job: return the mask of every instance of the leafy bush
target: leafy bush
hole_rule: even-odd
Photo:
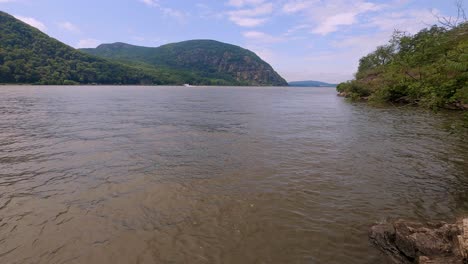
[[[393,102],[403,102],[420,105],[424,107],[436,109],[451,104],[464,103],[468,102],[468,22],[449,28],[434,26],[422,30],[413,36],[400,32],[395,32],[388,45],[380,46],[373,52],[363,57],[360,61],[356,79],[337,85],[337,91],[365,97],[370,95],[370,100]]]

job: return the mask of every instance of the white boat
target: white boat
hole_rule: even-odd
[[[192,85],[188,84],[184,84],[185,87],[192,87]]]

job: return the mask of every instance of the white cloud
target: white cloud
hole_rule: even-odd
[[[313,7],[311,6],[317,2],[318,1],[308,0],[297,0],[295,1],[290,1],[284,4],[282,10],[286,13],[294,13],[305,10],[305,9]]]
[[[261,25],[265,23],[268,19],[266,16],[271,14],[273,11],[273,3],[264,3],[258,2],[262,4],[249,8],[241,9],[228,12],[229,20],[230,20],[240,26],[245,27],[253,27]]]
[[[287,30],[287,32],[283,35],[288,36],[293,35],[295,33],[302,30],[310,29],[311,27],[310,25],[306,24],[301,24],[294,26]]]
[[[94,48],[98,46],[100,42],[99,40],[93,39],[82,39],[81,41],[80,39],[76,47],[79,48]]]
[[[248,31],[243,33],[243,36],[248,39],[256,42],[269,43],[275,43],[279,42],[284,41],[284,38],[278,37],[273,36],[263,32],[257,31]]]
[[[80,30],[77,26],[70,22],[66,21],[64,22],[62,22],[58,24],[59,28],[60,28],[67,31],[73,32],[77,33],[75,32],[80,32]]]
[[[230,17],[230,20],[240,26],[245,27],[255,27],[264,24],[267,20],[268,19],[262,18],[257,18],[239,17]]]
[[[302,26],[302,28],[309,28],[311,33],[326,35],[330,33],[338,31],[342,27],[357,24],[360,22],[360,17],[369,13],[378,11],[384,8],[385,5],[372,3],[365,0],[357,0],[353,1],[343,0],[329,0],[325,1],[315,0],[288,0],[282,5],[282,10],[285,14],[303,17],[304,21],[301,23],[309,26]],[[298,30],[293,28],[291,32]]]
[[[166,16],[174,18],[182,22],[183,21],[184,21],[187,16],[188,15],[183,12],[172,8],[166,7],[161,5],[159,0],[140,0],[140,1],[148,6],[153,7],[158,9]]]
[[[157,0],[140,0],[140,1],[149,6],[152,6],[159,7],[159,1]]]
[[[357,19],[356,18],[356,13],[349,12],[347,13],[343,13],[332,16],[326,19],[322,22],[315,28],[312,31],[313,33],[325,35],[329,33],[337,31],[339,26],[346,25],[351,25],[355,23],[356,23]]]
[[[164,7],[160,7],[160,9],[163,13],[164,15],[172,17],[178,19],[180,21],[181,21],[185,20],[186,16],[186,14],[178,10],[177,10],[170,8]]]
[[[347,26],[355,24],[358,22],[358,16],[370,12],[377,11],[383,7],[369,2],[362,2],[356,1],[356,3],[344,9],[333,4],[325,7],[329,11],[334,11],[326,17],[321,17],[319,22],[317,26],[313,29],[313,33],[325,35],[333,32],[338,31],[340,26]]]
[[[48,31],[47,30],[47,26],[46,28],[45,24],[38,20],[34,18],[30,17],[18,16],[20,15],[15,15],[14,17],[22,21],[27,24],[36,28],[44,32]]]
[[[230,15],[235,16],[249,17],[265,15],[271,14],[273,10],[273,4],[271,3],[264,3],[266,4],[259,5],[249,9],[242,9],[234,11],[229,12]]]

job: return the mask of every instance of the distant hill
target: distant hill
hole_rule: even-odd
[[[308,80],[310,81],[301,81],[289,82],[289,86],[298,87],[336,87],[336,84],[332,84],[318,81],[314,81]]]
[[[115,60],[131,65],[138,65],[148,67],[160,67],[182,71],[188,71],[205,78],[226,80],[229,84],[262,85],[271,85],[278,86],[287,85],[287,82],[267,63],[251,51],[237,46],[212,40],[191,40],[182,42],[169,44],[158,47],[142,47],[123,43],[103,44],[94,49],[82,49],[82,51],[92,55]]]
[[[0,11],[0,83],[7,84],[107,84],[180,84],[188,83],[197,85],[286,85],[285,81],[265,62],[252,52],[235,46],[213,41],[191,41],[163,46],[159,48],[144,48],[121,43],[101,46],[94,51],[90,49],[83,52],[66,45],[6,13]],[[101,50],[106,54],[113,54],[119,51],[126,51],[120,56],[101,55]],[[152,55],[152,50],[160,50]],[[102,57],[91,55],[94,53]],[[144,60],[145,57],[152,60]]]

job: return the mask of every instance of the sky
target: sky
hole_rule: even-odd
[[[6,12],[39,29],[49,35],[75,48],[95,47],[103,43],[123,42],[143,46],[156,47],[164,44],[192,39],[212,39],[237,45],[254,51],[288,81],[309,80],[317,80],[335,83],[351,79],[357,68],[359,58],[374,50],[377,46],[386,44],[395,29],[415,33],[428,26],[437,23],[436,15],[447,17],[456,15],[455,0],[200,0],[0,0],[0,10]]]

